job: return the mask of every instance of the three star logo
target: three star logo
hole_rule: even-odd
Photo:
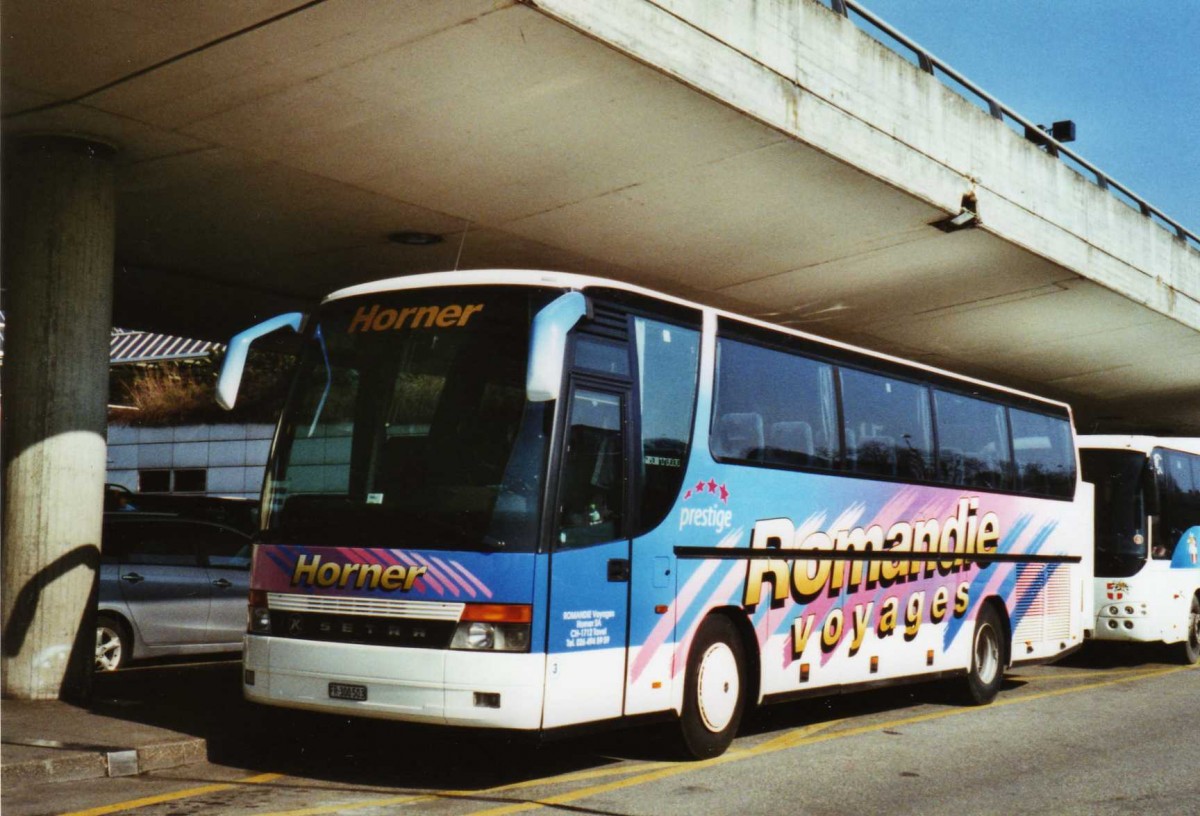
[[[719,498],[722,503],[727,504],[731,494],[725,483],[717,483],[714,479],[710,478],[707,482],[703,480],[699,481],[687,491],[684,496],[685,501],[699,495],[711,495]]]

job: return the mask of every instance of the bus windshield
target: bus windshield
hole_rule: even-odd
[[[331,301],[320,310],[311,328],[267,474],[264,490],[265,539],[312,546],[377,547],[471,550],[533,550],[536,544],[547,442],[547,404],[526,402],[525,383],[531,318],[559,292],[525,287],[472,286],[387,292]]]
[[[1089,449],[1081,451],[1083,478],[1095,484],[1095,567],[1097,575],[1108,577],[1128,577],[1138,572],[1147,559],[1147,523],[1142,488],[1143,473],[1148,461],[1144,453],[1129,451]]]

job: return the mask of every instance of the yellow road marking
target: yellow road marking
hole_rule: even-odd
[[[372,800],[268,813],[259,816],[319,816],[323,814],[344,812],[350,810],[414,803],[442,799],[475,798],[548,784],[560,784],[635,773],[649,769],[673,765],[667,762],[650,762],[587,770],[550,777],[522,781],[479,791],[464,790],[442,791],[420,794],[408,794]]]
[[[448,799],[476,799],[532,787],[562,784],[612,776],[636,774],[649,770],[644,776],[671,775],[711,764],[718,764],[788,747],[790,743],[817,731],[831,727],[842,720],[834,720],[794,730],[749,749],[733,752],[703,763],[686,763],[654,762],[577,772],[563,775],[522,781],[479,791],[458,790],[415,795],[407,795],[341,804],[269,813],[260,816],[317,816],[354,810]],[[511,808],[528,809],[540,807],[540,804],[520,803],[482,812],[495,813],[515,812]],[[609,786],[620,787],[628,786],[623,781],[587,789],[592,792]]]
[[[809,725],[791,730],[767,740],[746,750],[748,754],[756,755],[768,753],[792,747],[799,742],[807,739],[816,733],[826,730],[845,721],[844,717]]]
[[[831,727],[843,720],[836,720],[810,725],[787,733],[750,748],[733,751],[711,759],[698,762],[678,763],[630,778],[619,780],[550,797],[533,802],[521,802],[473,813],[469,816],[502,816],[552,805],[565,804],[576,800],[673,776],[782,750],[813,739],[814,735]]]
[[[880,723],[832,731],[828,730],[846,720],[831,720],[792,730],[748,748],[731,751],[719,757],[699,762],[673,763],[642,763],[603,768],[519,782],[478,791],[462,790],[402,795],[379,799],[262,814],[266,816],[313,816],[371,808],[449,799],[474,799],[544,785],[556,785],[615,776],[626,778],[584,788],[535,801],[525,801],[473,813],[468,816],[501,816],[561,804],[698,770],[793,748],[955,716],[986,712],[991,708],[1023,703],[1167,675],[1200,666],[1181,666],[1147,671],[1127,670],[1108,670],[1104,675],[1118,675],[1106,680],[1041,692],[1003,697],[986,707],[957,708],[927,713]],[[282,774],[267,773],[228,783],[216,784],[65,814],[61,816],[99,816],[232,789],[241,785],[258,784],[280,778]]]
[[[1141,667],[1130,667],[1106,669],[1063,669],[1055,667],[1052,674],[1043,674],[1035,675],[1015,673],[1005,673],[1005,680],[1024,682],[1040,682],[1075,679],[1080,677],[1097,678],[1133,674],[1145,669]]]
[[[986,712],[990,707],[1016,704],[1175,673],[1192,667],[1173,667],[1068,688],[1005,698],[995,702],[991,706],[953,709],[912,716],[887,722],[824,733],[815,733],[822,724],[799,730],[804,733],[789,733],[750,749],[733,752],[704,762],[687,763],[638,776],[578,790],[531,802],[521,802],[508,806],[473,812],[467,816],[502,816],[566,803],[620,789],[659,780],[671,776],[781,750],[877,732],[887,729],[965,714]],[[831,727],[838,721],[828,723]]]
[[[171,793],[147,797],[95,808],[67,813],[61,816],[100,816],[204,795],[236,788],[243,785],[259,784],[276,780],[283,775],[276,773],[266,773],[245,778],[229,783],[218,783]]]
[[[339,804],[294,810],[272,812],[265,816],[311,816],[315,814],[341,813],[351,810],[372,807],[382,807],[396,805],[401,805],[433,800],[438,797],[428,794],[408,794],[408,795],[372,800],[368,803]]]

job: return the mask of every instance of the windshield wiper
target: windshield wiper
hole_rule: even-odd
[[[318,325],[315,332],[315,336],[322,352],[326,375],[326,383],[321,398],[314,414],[313,419],[307,434],[308,438],[312,438],[314,434],[332,387],[332,370],[327,349],[320,326]]]

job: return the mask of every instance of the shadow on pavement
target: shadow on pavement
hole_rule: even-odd
[[[240,661],[218,663],[153,665],[97,676],[89,710],[109,717],[152,725],[207,739],[209,762],[253,771],[283,773],[351,785],[403,787],[429,791],[478,789],[601,766],[626,758],[671,759],[669,744],[656,729],[635,729],[541,744],[531,738],[506,734],[344,717],[253,705],[242,699]]]
[[[1121,642],[1087,641],[1082,649],[1053,665],[1083,669],[1104,669],[1150,667],[1174,664],[1177,662],[1168,646],[1160,643],[1127,643]]]
[[[598,768],[620,760],[662,761],[678,759],[669,725],[600,733],[543,743],[519,735],[351,718],[253,705],[242,699],[239,661],[217,663],[153,665],[97,677],[90,709],[96,713],[206,738],[211,763],[255,771],[295,775],[346,785],[400,787],[423,791],[475,790],[573,771]],[[957,705],[955,683],[929,682],[766,707],[749,712],[741,729],[742,736],[765,734],[843,718],[874,714],[920,705]],[[1104,669],[1163,664],[1164,649],[1120,644],[1089,644],[1088,648],[1057,664],[1078,669]],[[1006,692],[1024,685],[1024,681],[1010,678],[1005,685]]]

